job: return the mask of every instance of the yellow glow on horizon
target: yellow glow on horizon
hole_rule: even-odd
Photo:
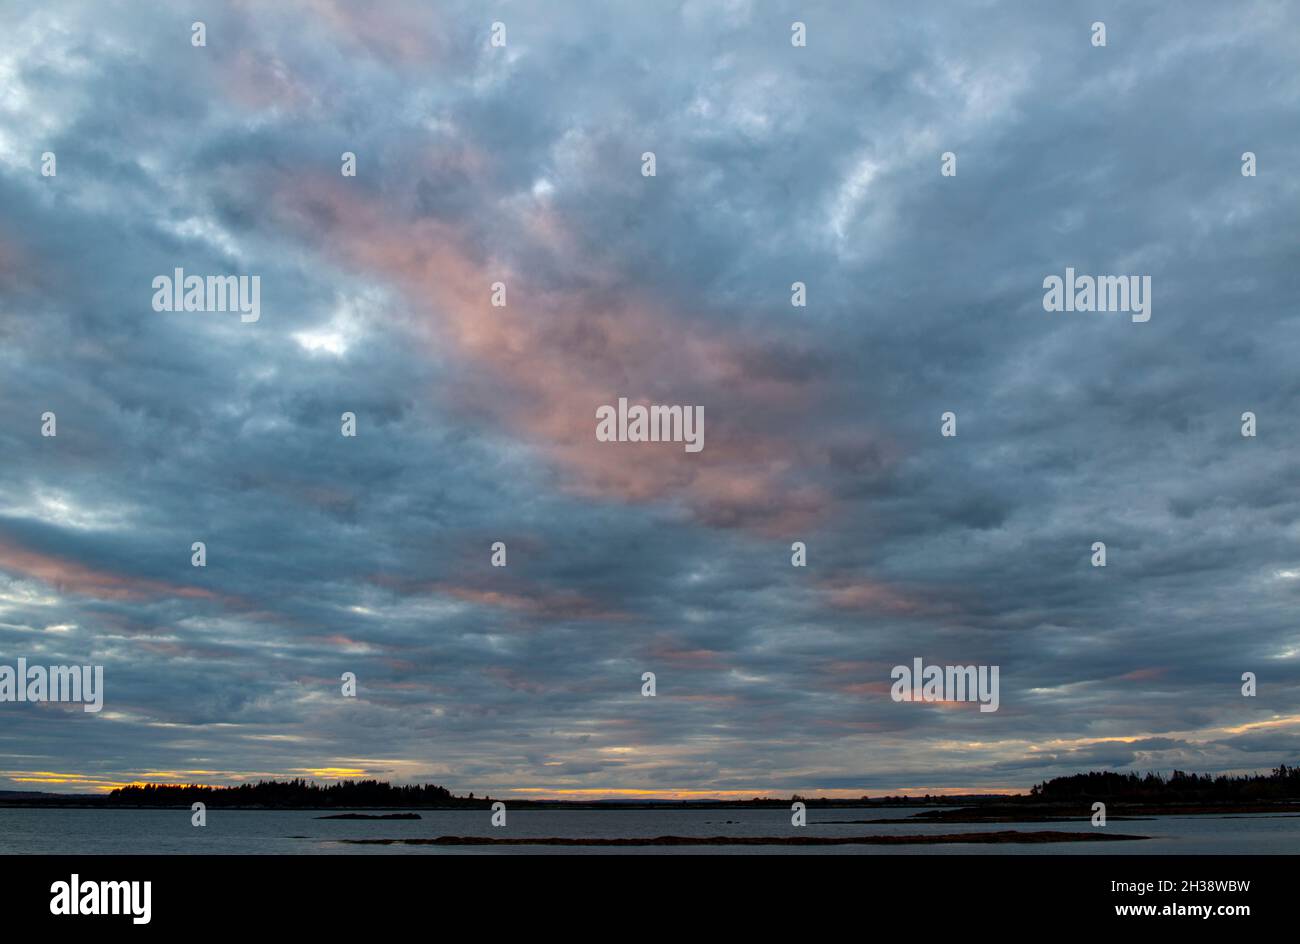
[[[0,771],[0,779],[24,785],[74,788],[71,792],[107,792],[127,786],[172,784],[220,787],[262,780],[282,780],[304,775],[321,780],[368,777],[400,784],[422,782],[448,775],[448,765],[441,764],[435,773],[426,760],[346,757],[337,760],[369,765],[364,767],[329,766],[270,771],[161,770],[116,772],[106,775],[69,772],[20,770]],[[769,786],[746,789],[676,789],[620,787],[543,786],[509,787],[491,784],[473,785],[476,795],[510,795],[531,799],[641,799],[676,800],[783,799],[795,794],[808,798],[857,799],[864,796],[935,797],[960,797],[975,794],[1023,794],[1029,791],[1029,784],[1004,784],[928,785],[886,788],[870,785],[871,775],[865,775],[863,788],[819,789],[815,784],[815,774],[806,774],[813,785],[777,790]],[[1031,742],[1018,737],[1003,740],[930,742],[925,746],[936,751],[1001,753],[1033,758],[1103,744],[1131,744],[1158,737],[1179,738],[1193,745],[1208,743],[1228,735],[1300,726],[1300,714],[1188,731],[1149,731],[1136,734],[1053,739]],[[640,748],[618,745],[601,750],[620,756],[638,753]],[[894,771],[880,770],[874,776],[892,775]],[[561,761],[549,760],[543,766],[558,766]],[[642,769],[653,769],[654,763],[638,765]]]
[[[128,782],[120,782],[71,774],[63,774],[52,772],[33,772],[25,776],[13,776],[8,779],[16,783],[26,783],[46,785],[70,785],[92,787],[104,793],[120,787],[126,786]]]

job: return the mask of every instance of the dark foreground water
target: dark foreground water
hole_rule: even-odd
[[[190,826],[190,811],[0,809],[0,854],[485,854],[519,852],[533,854],[826,854],[851,855],[1036,854],[1294,854],[1300,852],[1300,815],[1173,816],[1109,822],[1105,831],[1153,837],[1134,842],[1070,842],[1039,844],[948,844],[905,846],[856,845],[823,847],[774,846],[620,847],[351,845],[338,840],[369,838],[430,838],[444,835],[506,837],[789,836],[919,835],[1001,831],[1092,831],[1090,823],[934,824],[904,822],[915,810],[812,809],[805,828],[794,829],[785,810],[509,810],[507,827],[492,828],[489,811],[420,811],[421,821],[317,820],[322,811],[208,811],[207,827]],[[897,818],[898,824],[862,825],[828,821]]]

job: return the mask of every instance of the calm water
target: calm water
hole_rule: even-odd
[[[209,811],[206,828],[191,827],[189,811],[0,809],[0,854],[439,854],[523,852],[533,854],[757,854],[923,855],[928,854],[1294,854],[1300,851],[1300,815],[1175,816],[1110,822],[1106,831],[1151,836],[1147,841],[1016,845],[842,846],[817,848],[773,846],[629,847],[460,847],[353,845],[337,841],[346,838],[428,838],[444,835],[551,837],[780,836],[792,834],[788,810],[637,810],[509,811],[507,828],[491,828],[489,811],[420,811],[422,820],[400,821],[319,820],[319,811]],[[901,822],[916,809],[865,810],[812,809],[802,834],[812,836],[949,833],[1012,830],[1089,831],[1089,822],[1033,824],[930,824]],[[900,819],[897,825],[832,824],[828,820]]]

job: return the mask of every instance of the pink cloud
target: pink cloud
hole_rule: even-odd
[[[411,64],[429,65],[441,58],[443,51],[436,7],[422,4],[357,3],[352,0],[300,0],[300,4],[315,23],[323,26],[343,44],[359,46],[376,59]]]
[[[818,381],[783,378],[756,367],[764,358],[761,342],[721,332],[688,312],[673,310],[599,273],[583,273],[582,287],[559,291],[504,258],[491,257],[462,226],[434,219],[401,217],[343,183],[320,177],[280,181],[270,203],[279,223],[319,242],[351,267],[395,285],[414,303],[417,315],[411,327],[438,355],[455,354],[458,386],[442,396],[463,411],[500,426],[538,449],[560,473],[559,488],[595,499],[628,502],[677,501],[697,519],[717,527],[745,527],[779,535],[827,516],[830,496],[808,473],[825,460],[820,451],[800,449],[799,433],[818,405]],[[595,438],[595,410],[623,395],[635,402],[704,405],[705,451],[688,455],[680,443],[599,443]],[[544,208],[535,210],[528,227],[546,235],[554,248],[567,245],[564,222]],[[508,308],[493,308],[489,302],[492,282],[507,284]],[[558,269],[570,263],[552,259]]]
[[[652,640],[646,652],[646,657],[655,664],[681,669],[703,669],[718,670],[725,667],[721,658],[722,654],[713,650],[702,648],[688,648],[681,645],[673,638],[665,636],[659,636]]]
[[[884,583],[862,579],[850,581],[833,581],[820,583],[819,588],[826,597],[831,606],[841,609],[906,614],[914,614],[926,609],[921,603],[906,596],[894,588]]]
[[[464,602],[513,610],[549,620],[584,619],[617,620],[626,619],[626,614],[605,607],[598,602],[575,591],[529,590],[525,592],[512,592],[508,590],[439,584],[432,586],[438,592]]]
[[[1149,667],[1132,671],[1119,677],[1119,681],[1149,681],[1161,679],[1166,675],[1168,669],[1163,667]]]
[[[0,541],[0,569],[40,581],[53,587],[59,592],[102,599],[123,600],[176,597],[187,598],[214,599],[219,595],[210,590],[99,570],[57,556],[23,548],[11,543]]]

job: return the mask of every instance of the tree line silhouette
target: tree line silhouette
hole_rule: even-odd
[[[481,807],[491,801],[491,797],[455,796],[447,788],[432,784],[397,786],[377,780],[343,781],[323,785],[300,778],[287,781],[262,781],[231,786],[135,784],[115,789],[101,803],[110,806],[188,806],[197,801],[215,807],[272,808],[379,808]],[[1096,771],[1049,779],[1032,787],[1028,796],[963,797],[964,802],[1123,800],[1153,803],[1250,801],[1300,798],[1300,767],[1281,765],[1267,773],[1219,776],[1175,771],[1168,775]],[[863,797],[859,801],[808,798],[810,805],[878,805],[891,802],[916,803],[916,798]],[[780,806],[792,801],[757,797],[744,801],[725,801],[728,806]],[[577,805],[560,801],[513,801],[520,806],[556,806]],[[680,806],[715,806],[721,801],[677,801]]]
[[[1140,775],[1135,773],[1123,774],[1106,771],[1084,773],[1048,780],[1032,787],[1030,797],[1047,800],[1092,799],[1124,799],[1148,801],[1220,801],[1295,798],[1300,797],[1300,768],[1282,764],[1267,774],[1221,775],[1196,774],[1175,770],[1168,776],[1155,773]]]
[[[262,781],[234,786],[134,784],[115,789],[107,796],[110,804],[153,806],[189,805],[197,801],[213,807],[323,808],[338,807],[420,807],[481,805],[491,799],[487,797],[475,799],[473,792],[466,797],[457,797],[444,787],[432,784],[395,786],[378,780],[344,781],[322,785],[299,778],[287,781]]]

